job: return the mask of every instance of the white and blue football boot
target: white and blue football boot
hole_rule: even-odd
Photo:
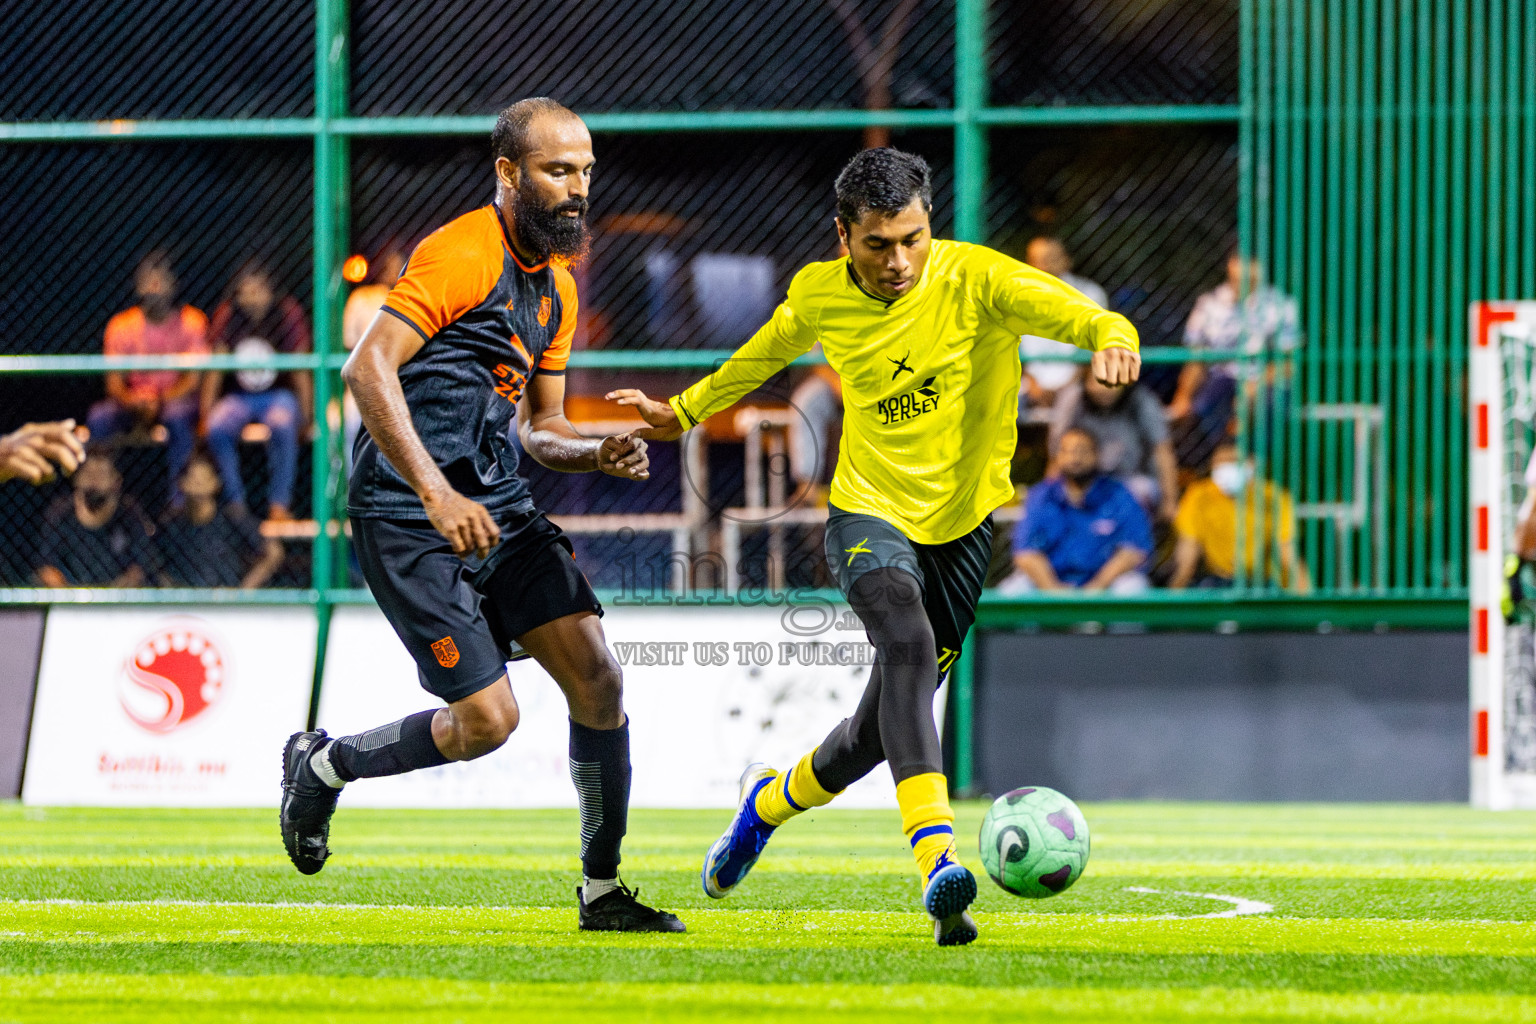
[[[727,830],[710,848],[706,855],[702,870],[702,882],[705,893],[712,898],[724,898],[742,881],[757,861],[775,827],[762,821],[755,809],[755,799],[758,792],[778,778],[780,773],[766,764],[755,762],[747,766],[741,777],[738,809]]]
[[[978,927],[967,909],[977,896],[977,882],[970,870],[944,856],[929,875],[924,892],[924,907],[935,923],[935,941],[939,946],[964,945],[974,941],[978,935]]]

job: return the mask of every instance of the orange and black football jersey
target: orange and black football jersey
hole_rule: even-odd
[[[416,432],[452,487],[498,516],[534,507],[525,482],[518,472],[516,448],[509,436],[518,400],[532,375],[564,373],[576,325],[577,301],[574,279],[566,268],[545,263],[530,267],[522,264],[511,247],[506,226],[496,206],[490,205],[459,217],[428,236],[416,248],[380,312],[402,320],[421,335],[426,344],[398,372]],[[426,519],[420,499],[383,455],[364,428],[356,441],[348,507],[351,516],[404,519]]]

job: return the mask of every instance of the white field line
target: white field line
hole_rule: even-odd
[[[1160,894],[1213,900],[1232,904],[1231,908],[1223,911],[1196,915],[1180,915],[1170,914],[1147,917],[1146,920],[1182,920],[1232,918],[1243,916],[1271,913],[1274,909],[1272,904],[1243,897],[1182,891],[1168,891],[1139,886],[1126,887],[1126,891],[1154,894]]]
[[[0,899],[0,907],[18,906],[102,908],[167,907],[198,907],[244,909],[361,911],[433,911],[452,912],[458,910],[521,913],[566,911],[569,907],[470,904],[466,905],[434,905],[308,902],[208,901],[177,899],[126,900],[84,900],[64,898]],[[1275,908],[1270,904],[1242,897],[1188,892],[1171,892],[1145,887],[1127,887],[1127,891],[1201,898],[1227,902],[1234,905],[1228,910],[1201,915],[1101,915],[1114,920],[1186,920],[1224,918],[1270,913]],[[816,915],[865,914],[870,912],[838,908],[815,911]],[[718,912],[729,912],[722,908]]]
[[[428,911],[448,911],[461,910],[527,912],[569,910],[570,906],[564,907],[518,905],[455,904],[439,905],[277,901],[268,902],[166,899],[132,900],[85,900],[62,898],[38,899],[0,899],[0,908],[8,906],[111,907],[199,907],[255,909],[316,909],[374,911],[379,910]]]

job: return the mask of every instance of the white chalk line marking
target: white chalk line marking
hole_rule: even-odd
[[[1232,904],[1231,909],[1206,914],[1190,915],[1178,915],[1174,914],[1158,915],[1144,918],[1148,920],[1186,920],[1232,918],[1236,917],[1271,913],[1274,909],[1273,905],[1262,901],[1242,897],[1208,893],[1200,893],[1185,891],[1170,891],[1141,886],[1126,887],[1126,891],[1153,894],[1170,895],[1219,901]]]
[[[68,898],[43,898],[39,899],[0,899],[0,910],[10,907],[107,908],[212,908],[270,910],[370,911],[461,912],[465,911],[520,914],[569,911],[570,907],[477,904],[459,905],[440,904],[434,905],[283,901],[234,901],[167,899],[133,900],[87,900]],[[1205,915],[1112,915],[1112,920],[1177,920],[1215,918],[1227,918],[1272,912],[1273,908],[1270,904],[1241,897],[1185,892],[1170,892],[1144,887],[1128,887],[1128,891],[1184,896],[1219,900],[1235,904],[1230,910]],[[837,908],[828,908],[813,912],[818,915],[863,915],[871,912]],[[761,909],[744,912],[765,915],[777,915],[782,911]],[[723,908],[704,908],[705,913],[741,913]]]

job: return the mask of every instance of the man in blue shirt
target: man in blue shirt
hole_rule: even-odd
[[[1014,539],[1016,575],[1004,583],[1004,589],[1019,592],[1077,589],[1085,592],[1106,591],[1121,595],[1138,593],[1148,588],[1147,576],[1140,569],[1152,547],[1151,526],[1145,512],[1124,484],[1098,472],[1098,446],[1091,432],[1074,427],[1061,434],[1057,454],[1058,475],[1039,484],[1029,494],[1024,517],[1017,526]]]

